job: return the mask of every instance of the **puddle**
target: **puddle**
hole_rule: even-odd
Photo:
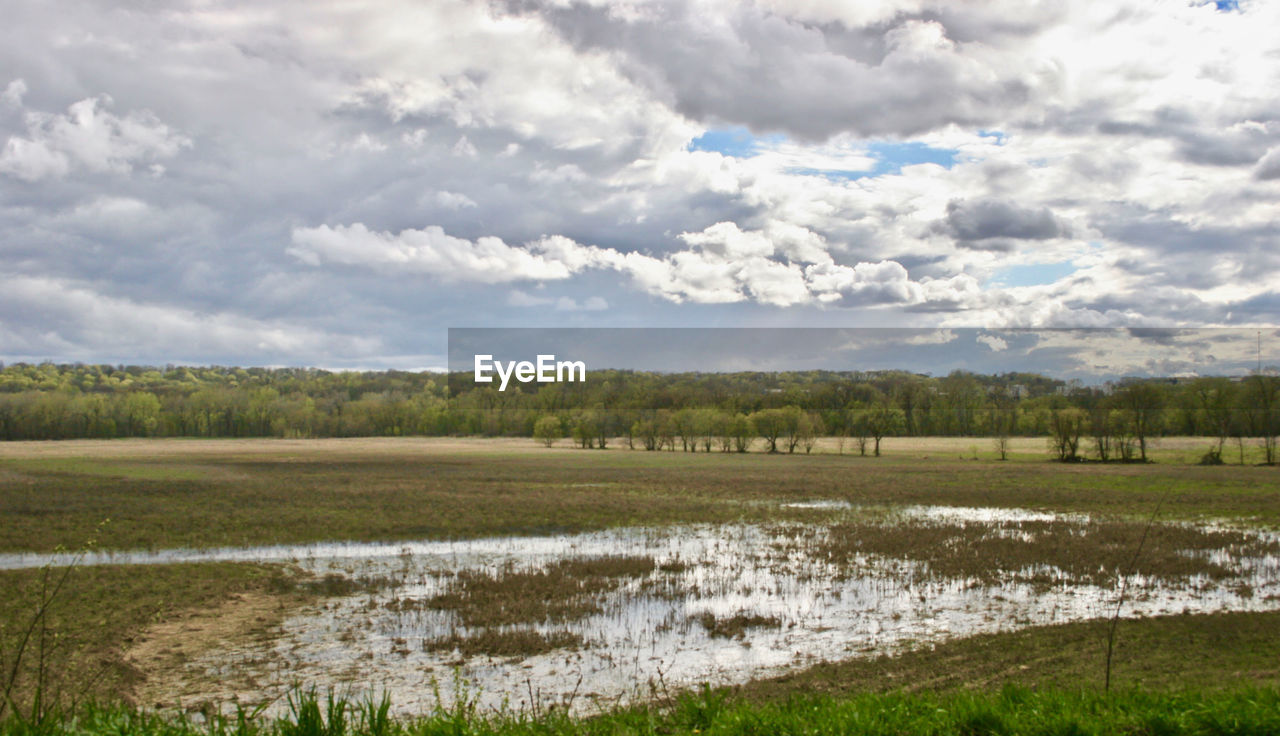
[[[806,501],[783,503],[782,508],[805,509],[834,510],[846,510],[854,508],[850,502],[842,500],[810,500]]]
[[[894,515],[903,519],[927,521],[994,524],[1001,523],[1050,522],[1058,521],[1087,522],[1091,518],[1086,514],[1058,513],[1017,508],[977,507],[962,507],[927,505],[913,505],[893,508]]]
[[[1046,564],[999,580],[931,575],[922,560],[860,554],[854,564],[819,554],[821,538],[836,526],[740,524],[613,530],[582,535],[382,544],[343,543],[237,549],[107,553],[86,557],[85,564],[153,564],[205,560],[289,561],[320,576],[335,575],[365,584],[366,592],[329,598],[285,621],[279,638],[211,653],[189,663],[186,680],[177,690],[185,703],[197,699],[248,704],[282,696],[295,683],[310,683],[356,694],[387,692],[399,713],[422,713],[464,697],[484,708],[527,709],[561,702],[582,713],[702,683],[730,684],[831,660],[893,652],[950,638],[1110,616],[1116,604],[1117,586],[1085,584]],[[553,571],[567,559],[649,557],[653,564],[611,581],[591,596],[592,604],[581,617],[488,627],[490,634],[524,633],[574,645],[528,656],[461,655],[432,649],[431,642],[484,635],[487,627],[467,626],[457,611],[431,604],[480,572],[496,578]],[[1129,576],[1124,616],[1280,609],[1280,534],[1248,530],[1248,544],[1186,552],[1221,565],[1228,575]],[[1019,539],[1041,534],[1046,523],[1062,523],[1084,535],[1089,518],[1021,510],[920,507],[893,509],[893,518],[920,524],[988,525],[990,533]],[[45,564],[48,556],[0,555],[0,568]]]

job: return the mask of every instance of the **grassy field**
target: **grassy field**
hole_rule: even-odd
[[[822,499],[885,507],[904,504],[1016,507],[1095,514],[1115,527],[1115,549],[1061,547],[1034,551],[1060,567],[1078,556],[1105,552],[1119,569],[1127,541],[1159,503],[1163,519],[1224,518],[1280,526],[1280,471],[1269,467],[1193,465],[1210,441],[1198,437],[1162,440],[1145,466],[1051,463],[1042,440],[1015,439],[1010,462],[999,462],[988,439],[887,440],[881,458],[859,457],[828,439],[810,456],[547,449],[529,440],[403,439],[315,440],[224,440],[89,441],[0,444],[0,552],[74,550],[93,538],[102,548],[169,548],[349,540],[441,539],[574,532],[621,526],[820,519],[833,512],[785,507],[786,502]],[[1167,700],[1142,704],[1078,700],[1073,690],[1095,690],[1099,676],[1100,625],[1085,623],[970,638],[901,656],[826,665],[724,694],[710,723],[723,732],[853,728],[853,723],[877,723],[856,708],[898,708],[937,733],[966,733],[968,709],[993,712],[1008,725],[1018,718],[992,691],[1007,682],[1027,683],[1059,692],[1040,707],[1086,724],[1080,733],[1113,732],[1115,724],[1154,723],[1179,716]],[[45,623],[60,641],[50,655],[61,691],[102,698],[124,697],[145,706],[148,666],[160,673],[187,655],[182,646],[220,646],[228,637],[265,636],[292,609],[323,589],[276,565],[211,564],[76,568]],[[1280,613],[1253,613],[1124,621],[1115,671],[1119,683],[1163,692],[1191,688],[1204,715],[1277,697]],[[0,571],[0,644],[8,658],[33,612],[42,572]],[[1001,553],[975,542],[967,560],[947,559],[858,528],[848,535],[875,551],[942,564],[980,566],[984,555]],[[628,712],[589,728],[612,732],[687,732],[697,719]],[[940,705],[923,695],[881,702],[859,693],[903,688],[942,692],[981,688],[990,694]],[[1155,538],[1149,553],[1174,575],[1214,573],[1204,561],[1191,565]],[[470,722],[478,732],[556,732],[576,730],[562,723]],[[794,709],[795,695],[816,693],[832,696],[814,707],[814,720]],[[1268,687],[1262,694],[1203,695],[1204,685]],[[476,578],[465,591],[470,600],[484,599],[487,580]],[[230,631],[205,630],[218,617],[238,622]],[[516,652],[557,643],[501,642]],[[436,726],[400,723],[394,729],[431,733]],[[531,595],[557,580],[530,577]],[[858,551],[835,546],[827,552],[835,559]],[[107,709],[103,718],[141,718]],[[951,708],[934,723],[927,713]],[[963,541],[963,530],[940,529]],[[716,620],[707,630],[734,624]]]
[[[838,696],[862,692],[975,690],[993,692],[1010,683],[1056,691],[1102,691],[1104,683],[1107,630],[1106,621],[1089,621],[968,637],[893,656],[826,663],[782,677],[756,681],[733,690],[737,696],[750,701],[778,701],[810,692]],[[1246,683],[1280,690],[1280,612],[1228,613],[1198,616],[1183,615],[1121,620],[1118,625],[1112,677],[1117,690],[1177,691],[1230,688]]]
[[[965,458],[949,437],[932,449],[924,440],[899,440],[900,447],[879,458],[824,453],[807,456],[753,454],[741,455],[543,448],[528,440],[371,439],[306,441],[176,440],[0,444],[0,551],[48,552],[59,546],[75,549],[109,519],[98,544],[112,548],[198,547],[340,540],[436,539],[573,532],[619,526],[812,517],[816,512],[779,508],[779,502],[832,498],[858,504],[924,504],[1019,507],[1142,517],[1162,499],[1165,518],[1238,518],[1272,525],[1280,523],[1280,474],[1272,467],[1184,465],[1160,455],[1147,465],[1060,464],[1049,461],[1039,440],[1024,440],[1012,462]]]

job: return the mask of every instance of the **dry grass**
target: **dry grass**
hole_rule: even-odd
[[[982,523],[900,521],[889,523],[858,521],[838,524],[798,543],[802,549],[838,565],[848,575],[854,575],[868,556],[910,560],[926,564],[927,575],[996,584],[1015,580],[1043,585],[1111,585],[1128,570],[1146,525],[1142,522],[1112,521],[1083,522],[1065,521],[1034,521]],[[1169,583],[1185,581],[1195,575],[1224,580],[1237,572],[1211,561],[1203,553],[1213,550],[1230,550],[1234,556],[1253,557],[1280,552],[1280,545],[1234,530],[1206,530],[1179,524],[1155,524],[1147,535],[1135,572]]]
[[[558,631],[547,634],[527,628],[531,625],[551,623],[564,624],[600,612],[602,595],[619,587],[626,579],[648,576],[658,568],[652,557],[610,556],[561,560],[541,570],[517,570],[511,567],[492,573],[465,569],[457,575],[448,591],[414,605],[453,612],[467,631],[423,641],[424,651],[456,651],[463,657],[485,654],[498,657],[531,656],[556,649],[585,646],[581,635],[568,631]],[[400,601],[392,605],[404,609],[407,602]]]
[[[429,652],[453,652],[464,658],[485,655],[496,657],[529,657],[559,649],[579,648],[585,645],[580,635],[567,631],[558,631],[545,634],[531,629],[517,628],[518,629],[486,630],[478,633],[463,635],[455,633],[448,636],[423,641],[423,650]]]
[[[705,629],[710,636],[720,638],[744,638],[748,628],[777,628],[781,626],[781,621],[776,617],[749,614],[740,612],[728,617],[717,617],[714,613],[705,612],[692,618]]]
[[[599,612],[601,595],[617,588],[625,578],[649,575],[657,566],[651,557],[602,557],[563,560],[541,570],[519,571],[509,568],[493,574],[482,571],[465,570],[459,573],[449,591],[436,596],[425,602],[428,607],[455,612],[464,626],[489,628],[519,624],[535,624],[572,621]]]

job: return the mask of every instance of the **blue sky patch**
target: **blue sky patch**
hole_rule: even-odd
[[[1077,269],[1070,260],[1054,263],[1021,265],[1008,267],[998,271],[987,281],[988,285],[1010,287],[1044,285],[1053,283],[1074,273]]]
[[[905,166],[929,163],[936,164],[948,169],[954,166],[958,151],[954,149],[938,149],[919,142],[892,143],[888,142],[869,143],[868,150],[877,160],[877,164],[870,175],[877,175],[898,173]]]
[[[786,137],[780,134],[774,134],[756,137],[744,126],[733,126],[727,128],[711,129],[691,141],[687,150],[715,152],[739,158],[748,158],[757,154],[761,146],[784,141]]]
[[[951,168],[956,162],[957,149],[934,148],[919,142],[888,142],[881,141],[867,143],[865,151],[877,161],[870,170],[852,170],[801,168],[790,169],[789,174],[823,176],[830,179],[847,180],[899,173],[904,166],[929,163]],[[691,141],[688,149],[692,151],[709,151],[739,158],[750,158],[773,146],[787,141],[787,136],[780,134],[754,136],[744,125],[726,128],[711,129]],[[992,133],[1003,142],[1003,133]]]
[[[978,130],[978,136],[985,138],[994,138],[997,145],[1004,145],[1006,141],[1007,137],[1004,132],[996,130]]]
[[[954,149],[938,149],[919,142],[892,143],[887,142],[874,142],[867,145],[866,151],[877,161],[870,170],[832,170],[803,168],[789,169],[790,174],[823,176],[833,180],[854,180],[866,177],[897,174],[906,166],[930,163],[949,169],[954,166],[958,151]]]

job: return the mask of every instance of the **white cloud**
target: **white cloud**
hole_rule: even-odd
[[[443,190],[435,192],[434,199],[439,206],[452,210],[457,210],[465,208],[475,208],[479,205],[472,199],[464,194]]]
[[[10,82],[6,87],[3,93],[0,93],[0,101],[3,101],[6,105],[14,107],[21,107],[23,96],[26,94],[28,87],[23,79],[17,79]]]
[[[452,151],[455,156],[472,159],[476,158],[478,154],[478,150],[472,142],[464,135],[457,140],[453,147]]]
[[[483,283],[563,280],[588,269],[606,269],[626,273],[640,289],[677,303],[732,303],[750,300],[781,307],[810,303],[877,305],[889,304],[908,305],[931,304],[958,307],[968,305],[981,295],[975,279],[964,275],[943,279],[912,280],[903,266],[894,260],[845,266],[836,264],[821,250],[814,255],[821,262],[808,266],[776,260],[768,231],[743,231],[731,223],[718,223],[699,233],[682,233],[681,238],[694,247],[659,257],[582,244],[561,236],[550,236],[516,247],[492,236],[472,241],[451,236],[437,226],[391,233],[372,231],[359,222],[351,226],[295,228],[289,254],[310,265],[334,264],[370,268],[389,274],[417,273],[450,280]],[[799,229],[783,227],[780,231],[789,248],[816,247]],[[508,299],[516,306],[533,304],[525,293],[516,291]]]
[[[479,283],[498,283],[527,280],[561,280],[590,265],[607,262],[607,252],[589,247],[570,245],[563,239],[552,242],[544,248],[537,243],[525,247],[511,246],[494,237],[482,237],[474,241],[449,236],[438,225],[419,230],[408,229],[396,234],[372,231],[359,222],[351,226],[295,228],[292,236],[293,244],[287,251],[307,264],[318,265],[323,262],[369,267],[389,273],[416,273]]]
[[[65,115],[30,111],[25,114],[26,135],[11,135],[0,153],[0,172],[28,181],[65,176],[74,166],[97,172],[129,173],[136,164],[172,157],[180,150],[191,145],[191,141],[162,123],[149,111],[133,111],[119,117],[106,109],[111,106],[111,97],[104,96],[83,99],[71,105]],[[12,104],[19,104],[26,85],[19,80],[6,89],[4,98]]]
[[[987,333],[979,334],[975,339],[977,342],[985,345],[994,352],[1002,352],[1008,348],[1008,342],[999,336]]]
[[[215,361],[219,355],[235,354],[262,364],[286,360],[291,356],[315,356],[375,353],[381,347],[378,338],[336,334],[286,322],[256,319],[231,313],[202,313],[187,308],[143,302],[102,294],[91,287],[50,278],[2,274],[6,288],[0,291],[0,339],[7,353],[38,360],[52,355],[87,360],[108,356],[146,360]],[[40,325],[16,316],[40,314]]]
[[[508,294],[506,302],[509,306],[516,307],[534,307],[543,306],[554,303],[555,299],[547,297],[540,297],[518,289],[514,289]]]
[[[922,334],[909,337],[903,341],[907,344],[918,345],[947,344],[957,339],[958,335],[950,329],[936,330]]]
[[[699,248],[706,254],[728,259],[759,257],[767,257],[774,254],[774,245],[762,232],[744,232],[733,222],[719,222],[698,233],[686,232],[681,234],[680,238],[689,244]]]

